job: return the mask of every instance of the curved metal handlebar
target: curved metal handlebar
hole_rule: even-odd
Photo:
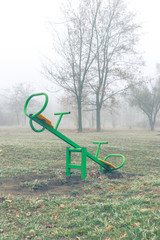
[[[32,94],[26,101],[24,107],[24,112],[26,115],[26,116],[30,117],[30,125],[32,129],[36,132],[40,132],[44,131],[45,128],[43,126],[43,128],[39,130],[35,129],[34,125],[33,127],[32,118],[33,118],[42,113],[46,107],[48,103],[48,95],[45,93],[35,93],[37,94]],[[36,113],[31,115],[27,113],[27,107],[29,102],[33,97],[40,96],[40,95],[44,95],[45,97],[45,102],[43,106],[40,111],[39,111]]]
[[[29,102],[32,98],[37,96],[44,95],[45,97],[45,102],[41,110],[36,113],[32,115],[32,118],[38,115],[43,112],[46,107],[48,103],[48,95],[45,93],[35,93],[37,94],[32,94],[26,101],[24,107],[24,112],[29,118],[30,116],[31,115],[27,113],[27,107]]]
[[[124,160],[123,161],[120,166],[116,167],[116,169],[114,170],[116,170],[122,167],[124,164],[126,160],[127,159],[123,156],[125,155],[119,154],[110,154],[104,158],[104,162],[105,161],[110,157],[120,157]]]

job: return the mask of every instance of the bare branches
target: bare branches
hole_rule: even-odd
[[[140,109],[141,109],[143,113],[147,115],[150,125],[151,130],[154,130],[154,128],[156,120],[157,115],[160,109],[160,81],[158,77],[156,80],[148,80],[145,82],[140,86],[138,88],[133,86],[131,89],[131,93],[130,102],[132,105],[136,106]]]
[[[117,94],[126,90],[128,87],[133,76],[133,75],[130,69],[129,70],[125,64],[127,60],[127,64],[131,63],[131,58],[129,58],[130,54],[134,55],[135,53],[134,47],[138,39],[137,36],[137,30],[140,27],[133,22],[133,15],[128,12],[122,0],[111,0],[113,1],[102,2],[99,10],[95,28],[94,43],[95,51],[97,54],[92,66],[90,74],[91,76],[88,85],[90,88],[90,92],[95,95],[95,102],[98,114],[97,115],[99,126],[97,123],[97,130],[100,131],[100,115],[101,109],[104,105],[106,101],[113,98]]]
[[[85,1],[80,1],[79,8],[75,10],[70,4],[68,9],[64,11],[64,18],[65,16],[64,27],[65,37],[63,38],[60,37],[57,31],[55,31],[58,43],[56,47],[56,51],[61,62],[57,64],[52,64],[48,66],[44,67],[44,73],[49,80],[55,83],[75,97],[77,102],[78,112],[81,115],[81,104],[85,95],[83,94],[88,72],[96,57],[95,49],[93,49],[93,43],[94,39],[95,27],[99,9],[101,4],[94,0],[89,0]],[[82,129],[82,121],[81,116],[78,115],[79,121],[79,131],[83,130]]]
[[[126,85],[122,81],[129,81],[133,74],[125,74],[130,71],[128,70],[125,62],[129,63],[131,58],[129,59],[129,54],[135,54],[134,46],[138,39],[136,33],[137,28],[140,27],[133,23],[133,15],[128,12],[122,0],[110,0],[106,1],[102,0],[83,0],[79,2],[78,8],[74,8],[68,3],[69,8],[64,10],[63,32],[62,36],[59,35],[59,31],[55,31],[56,41],[56,46],[55,50],[57,54],[56,60],[53,64],[50,60],[49,65],[44,68],[47,79],[55,83],[73,96],[77,102],[78,114],[82,115],[80,112],[82,108],[81,104],[87,96],[87,101],[91,97],[91,103],[94,100],[100,115],[101,109],[106,101],[111,97],[120,91],[122,91],[122,86],[126,89]],[[82,129],[82,122],[79,118],[79,129]],[[118,83],[121,81],[121,87],[119,88]]]

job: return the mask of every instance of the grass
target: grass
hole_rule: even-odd
[[[159,149],[160,143],[160,137],[157,132],[137,131],[108,131],[100,133],[90,132],[85,132],[80,134],[72,132],[64,132],[67,136],[82,146],[86,146],[91,153],[96,153],[96,145],[92,144],[92,141],[109,141],[108,145],[103,145],[100,151],[99,157],[103,159],[107,155],[111,153],[116,153],[125,154],[127,161],[123,168],[116,172],[100,174],[99,167],[97,164],[88,159],[87,162],[87,179],[81,180],[79,171],[75,169],[69,179],[65,179],[65,150],[66,144],[51,134],[46,132],[38,134],[33,132],[29,129],[11,129],[0,128],[0,207],[1,211],[0,226],[0,239],[5,240],[30,239],[81,240],[115,240],[113,239],[144,240],[151,239],[156,240],[160,239],[160,179],[159,175],[160,165]]]

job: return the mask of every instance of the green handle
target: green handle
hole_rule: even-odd
[[[45,129],[43,126],[43,128],[39,130],[35,129],[34,125],[33,127],[32,119],[43,112],[46,107],[48,103],[48,95],[45,93],[35,93],[37,94],[32,94],[26,101],[24,107],[24,112],[26,115],[26,116],[30,117],[30,125],[32,129],[36,132],[41,132]],[[45,97],[45,102],[43,106],[40,111],[36,112],[38,113],[32,114],[32,115],[27,113],[27,107],[29,102],[33,97],[40,96],[40,95],[44,95]]]
[[[72,112],[61,112],[59,113],[54,113],[54,115],[61,115],[66,114],[70,114]]]
[[[108,158],[113,157],[122,157],[123,161],[121,165],[115,168],[117,169],[114,170],[121,168],[124,164],[126,160],[125,156],[121,154],[109,154],[109,155],[105,157],[104,161],[106,161]]]
[[[99,151],[100,150],[101,144],[108,144],[108,142],[104,141],[106,142],[102,141],[94,141],[93,144],[98,144],[98,145],[95,157],[99,158],[98,157]]]
[[[63,112],[59,113],[54,113],[54,115],[59,115],[59,118],[55,127],[56,131],[57,130],[61,120],[64,114],[70,114],[72,112]]]
[[[104,141],[106,142],[102,141],[94,141],[93,144],[108,144],[108,142]]]
[[[26,115],[26,116],[30,117],[30,114],[27,113],[27,107],[29,102],[32,98],[37,96],[44,95],[45,97],[45,101],[44,105],[41,110],[37,112],[37,113],[32,115],[32,118],[38,115],[43,112],[46,107],[48,103],[48,95],[45,93],[35,93],[37,94],[32,94],[26,101],[24,107],[24,112]]]

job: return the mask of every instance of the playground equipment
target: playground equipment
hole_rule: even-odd
[[[32,94],[27,100],[24,106],[24,112],[30,119],[30,125],[32,129],[36,132],[41,132],[45,130],[46,129],[64,141],[72,147],[66,147],[66,176],[70,176],[71,172],[71,169],[80,169],[81,171],[81,178],[85,180],[86,174],[86,161],[87,157],[94,161],[95,162],[100,165],[100,169],[103,173],[102,168],[103,168],[107,170],[109,172],[119,169],[124,165],[125,161],[126,160],[124,156],[120,154],[110,154],[103,159],[105,160],[101,160],[98,156],[101,144],[108,144],[108,142],[104,142],[100,141],[96,142],[93,142],[93,144],[98,144],[97,150],[95,156],[88,152],[86,148],[80,146],[57,130],[63,115],[68,114],[70,114],[70,112],[66,112],[56,113],[53,115],[59,115],[59,118],[54,128],[50,120],[41,114],[44,110],[46,107],[48,103],[48,95],[45,93],[35,93],[37,94]],[[45,96],[45,102],[41,110],[34,114],[28,114],[27,112],[27,108],[29,101],[34,97],[39,96],[41,95]],[[74,152],[80,152],[81,154],[81,165],[75,165],[71,164],[71,153]],[[122,163],[121,165],[117,167],[106,161],[108,161],[109,158],[113,157],[118,157],[122,158]],[[34,127],[33,122],[33,121],[37,123],[42,126],[42,129],[38,130]]]

